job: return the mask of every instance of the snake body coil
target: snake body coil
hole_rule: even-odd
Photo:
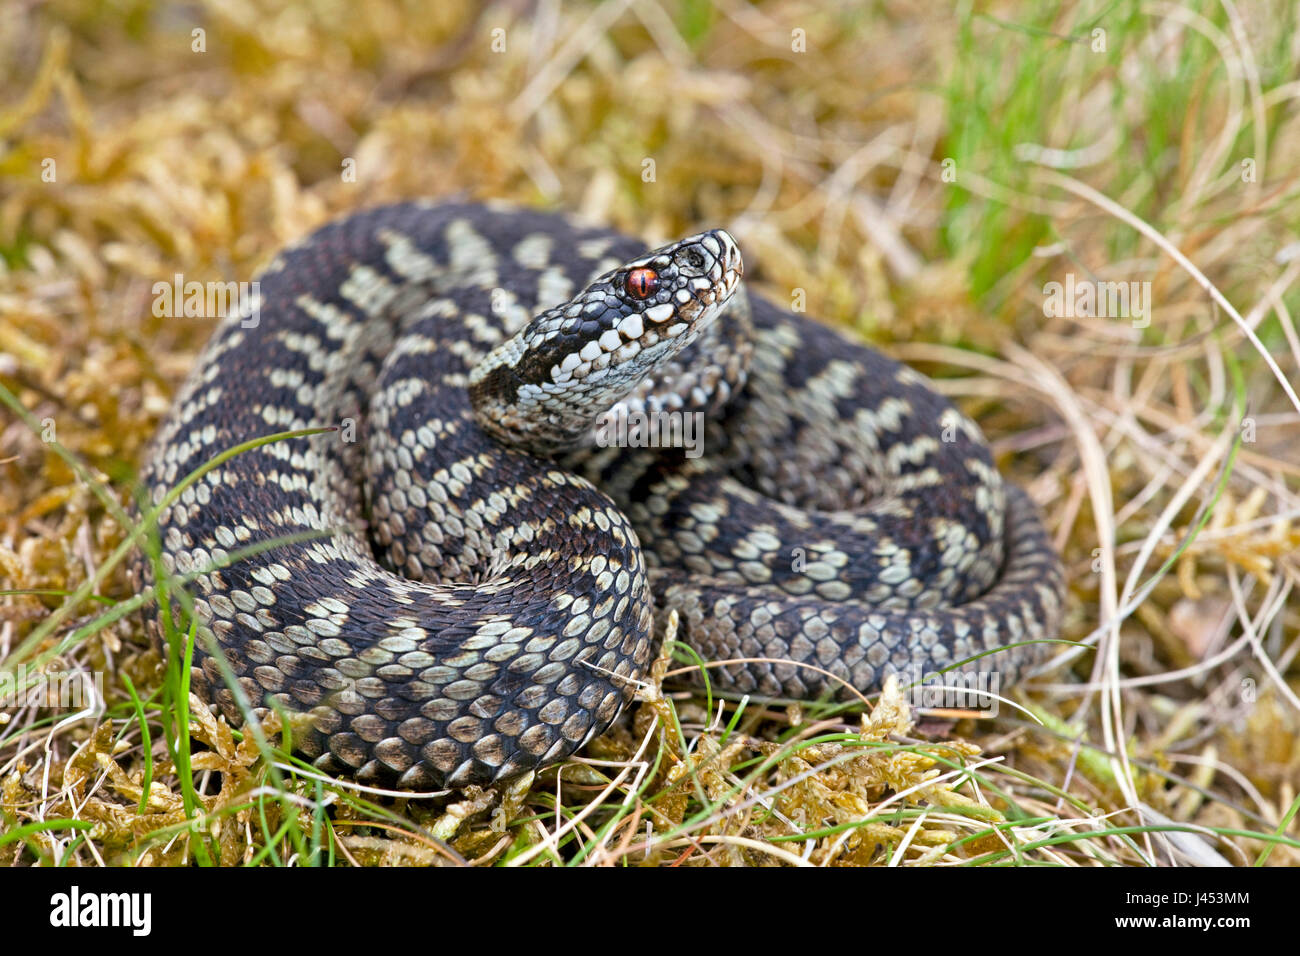
[[[369,210],[327,226],[282,253],[260,277],[260,308],[227,318],[205,350],[154,442],[142,476],[152,502],[218,453],[261,435],[328,424],[340,430],[267,444],[224,461],[186,489],[158,516],[164,568],[190,576],[200,632],[192,675],[195,691],[238,721],[241,707],[207,648],[219,647],[249,704],[311,714],[311,730],[294,745],[324,771],[398,789],[427,790],[492,782],[567,757],[611,724],[645,673],[668,608],[680,612],[679,637],[709,659],[737,659],[709,672],[715,684],[740,692],[798,698],[877,689],[890,671],[918,676],[1003,647],[964,666],[1014,681],[1058,628],[1063,573],[1030,501],[998,476],[979,430],[910,370],[834,331],[740,291],[740,255],[726,232],[709,232],[647,254],[635,241],[550,214],[478,204],[415,203]],[[598,446],[598,428],[643,417],[701,414],[702,451]],[[151,564],[140,556],[132,572],[142,587],[151,581]]]

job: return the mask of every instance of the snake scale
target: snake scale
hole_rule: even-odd
[[[648,253],[637,241],[551,213],[480,203],[417,202],[359,211],[286,248],[260,276],[257,308],[224,318],[161,426],[141,470],[146,499],[159,505],[170,488],[220,452],[258,436],[328,424],[338,430],[266,444],[218,464],[158,514],[162,567],[189,578],[199,633],[191,675],[194,691],[237,723],[241,704],[209,651],[219,649],[255,714],[277,706],[310,718],[293,745],[321,771],[376,785],[421,791],[489,784],[568,757],[614,721],[649,668],[669,609],[679,612],[678,638],[721,665],[708,671],[715,688],[801,700],[877,690],[888,673],[929,673],[1002,647],[963,666],[995,670],[1004,685],[1037,661],[1058,627],[1064,587],[1061,567],[1029,497],[1001,480],[980,431],[913,371],[825,326],[744,291],[740,252],[725,231],[710,231]],[[602,424],[701,415],[699,449],[594,441]],[[137,556],[132,573],[140,588],[152,583],[152,562]]]

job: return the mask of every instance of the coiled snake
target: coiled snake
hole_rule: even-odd
[[[725,231],[708,232],[648,253],[635,241],[552,214],[482,204],[416,203],[372,209],[326,226],[284,252],[261,274],[258,308],[227,317],[207,347],[151,447],[142,475],[152,501],[216,454],[257,436],[325,424],[340,430],[267,444],[229,459],[188,488],[158,518],[164,568],[195,575],[192,591],[200,631],[191,678],[196,692],[238,721],[241,709],[207,649],[219,646],[249,703],[310,714],[311,730],[293,743],[322,770],[379,785],[425,791],[493,782],[567,757],[611,724],[647,670],[667,609],[679,611],[680,638],[709,660],[737,660],[709,671],[716,687],[774,697],[807,698],[878,689],[887,673],[924,674],[1005,647],[966,664],[1014,681],[1058,628],[1063,572],[1030,500],[1000,479],[980,432],[916,373],[828,328],[740,290],[741,256]],[[696,446],[646,448],[644,423],[704,424]],[[132,572],[141,587],[151,582],[150,562],[139,557]]]

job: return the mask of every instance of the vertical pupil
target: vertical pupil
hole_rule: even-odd
[[[637,298],[644,299],[652,293],[657,283],[657,276],[653,270],[644,268],[635,270],[630,274],[628,284],[630,292]]]

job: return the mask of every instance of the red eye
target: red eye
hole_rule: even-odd
[[[636,268],[629,273],[626,282],[626,287],[629,294],[638,299],[645,299],[652,295],[658,286],[658,277],[656,272],[649,268]]]

